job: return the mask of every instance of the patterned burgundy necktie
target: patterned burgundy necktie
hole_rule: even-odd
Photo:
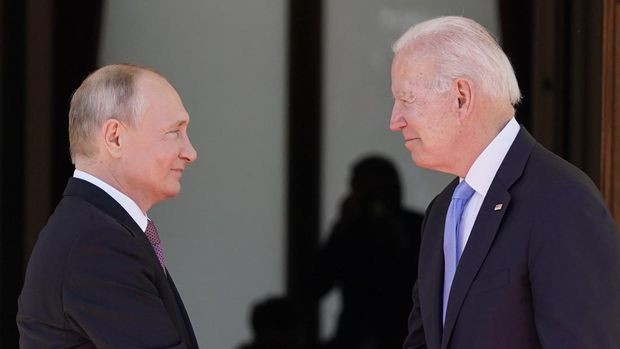
[[[152,246],[159,261],[165,273],[165,258],[160,239],[158,232],[154,224],[150,219],[148,222],[145,233],[149,241]]]

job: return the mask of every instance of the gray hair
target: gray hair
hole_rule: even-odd
[[[514,107],[521,99],[521,94],[513,68],[508,58],[492,35],[482,26],[473,20],[458,16],[443,16],[422,22],[410,28],[393,44],[392,48],[395,53],[414,44],[419,46],[421,55],[429,58],[436,64],[438,75],[433,87],[438,93],[447,90],[454,79],[467,76],[481,87],[482,91],[488,95],[509,101]]]
[[[69,138],[71,158],[74,163],[77,155],[90,157],[96,153],[96,148],[92,141],[94,136],[104,122],[110,119],[116,119],[130,126],[135,126],[138,115],[142,112],[143,100],[137,92],[136,83],[137,77],[146,71],[152,72],[158,75],[161,75],[149,68],[130,64],[115,64],[102,67],[89,75],[74,93],[71,100],[69,115]]]

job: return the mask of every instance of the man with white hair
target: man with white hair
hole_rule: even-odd
[[[147,212],[155,204],[179,193],[181,177],[186,166],[194,161],[197,155],[189,140],[187,132],[189,117],[177,92],[164,77],[150,69],[134,65],[120,64],[103,67],[91,74],[74,93],[69,114],[69,133],[71,157],[76,168],[55,211],[40,234],[28,265],[17,316],[21,348],[198,348],[190,321],[177,290],[168,272],[159,235]]]
[[[514,120],[515,106],[521,98],[519,87],[509,60],[490,34],[478,23],[462,17],[451,16],[432,19],[410,28],[393,46],[395,54],[392,65],[392,92],[395,99],[389,127],[401,133],[414,162],[419,166],[458,176],[428,205],[423,226],[417,283],[412,292],[413,302],[405,348],[525,349],[530,348],[620,348],[620,242],[617,228],[596,187],[586,175],[572,165],[542,147]]]

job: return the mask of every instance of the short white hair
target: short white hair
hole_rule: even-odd
[[[161,75],[150,68],[131,64],[115,64],[102,67],[89,75],[74,93],[71,100],[69,115],[69,138],[71,158],[74,163],[76,156],[80,155],[88,158],[96,154],[96,147],[93,143],[94,136],[104,122],[109,119],[116,119],[130,126],[134,126],[144,106],[143,100],[137,90],[136,82],[138,77],[145,72],[152,72]]]
[[[509,101],[514,107],[521,99],[521,92],[512,66],[508,58],[492,35],[481,25],[470,19],[458,16],[443,16],[424,21],[410,28],[393,44],[392,48],[395,54],[405,48],[415,45],[420,55],[432,60],[437,68],[438,77],[433,86],[438,91],[446,91],[454,79],[468,77],[481,87],[482,91],[488,95]]]

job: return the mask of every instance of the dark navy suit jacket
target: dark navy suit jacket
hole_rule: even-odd
[[[27,268],[24,286],[19,299],[17,322],[20,333],[20,348],[198,348],[191,324],[178,292],[169,274],[163,271],[146,236],[125,210],[111,197],[101,189],[81,179],[71,178],[55,211],[40,234]]]
[[[497,172],[481,207],[456,272],[450,294],[445,323],[442,327],[442,298],[444,267],[443,250],[443,235],[446,213],[458,179],[449,184],[428,207],[424,223],[417,282],[413,290],[413,307],[409,321],[409,333],[403,348],[504,349],[555,348],[562,349],[605,349],[620,348],[620,244],[618,231],[597,189],[587,176],[570,164],[542,147],[522,128]]]

